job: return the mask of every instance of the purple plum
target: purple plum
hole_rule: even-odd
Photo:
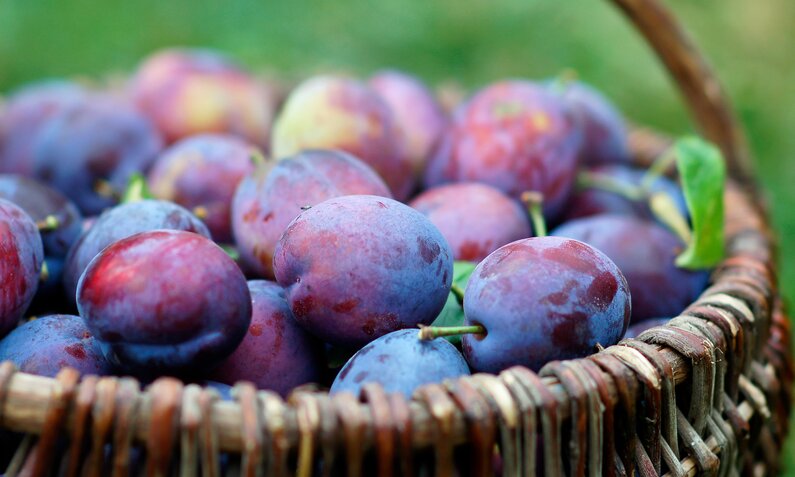
[[[451,182],[483,182],[496,187],[517,200],[525,191],[535,191],[544,195],[544,214],[552,220],[561,213],[574,185],[582,139],[582,133],[572,114],[568,112],[560,98],[543,87],[532,82],[515,80],[499,82],[483,89],[458,109],[426,171],[425,180],[428,187]]]
[[[74,301],[78,280],[92,259],[106,247],[119,240],[141,232],[164,229],[194,232],[209,238],[210,234],[205,225],[186,209],[174,203],[155,200],[144,200],[119,205],[104,212],[86,232],[75,243],[67,256],[64,273],[64,285],[67,295]]]
[[[215,241],[226,243],[232,242],[230,210],[233,196],[238,185],[243,178],[254,170],[253,157],[262,155],[256,148],[233,136],[214,134],[204,134],[181,140],[165,151],[156,161],[148,176],[148,181],[152,194],[157,198],[174,202],[193,211],[201,210],[204,215],[203,220],[207,225]]]
[[[44,258],[43,245],[36,224],[19,206],[0,198],[0,277],[2,277],[2,291],[0,295],[0,337],[15,327],[28,308],[38,288],[40,272]]]
[[[428,341],[420,340],[416,328],[391,332],[369,343],[356,353],[343,367],[331,386],[330,393],[351,392],[357,397],[363,385],[370,383],[379,383],[388,393],[401,393],[410,399],[415,389],[424,384],[437,383],[471,373],[467,364],[459,351],[446,340],[438,339]]]
[[[517,241],[502,247],[490,255],[476,267],[465,290],[464,309],[466,325],[482,325],[486,334],[465,334],[462,339],[462,348],[466,359],[473,371],[496,373],[515,365],[522,365],[536,371],[549,361],[582,357],[594,352],[598,343],[606,347],[618,342],[626,331],[631,315],[630,295],[626,280],[617,266],[602,252],[580,241],[557,237],[535,237]]]
[[[654,327],[666,325],[671,319],[669,316],[664,318],[652,318],[635,323],[629,326],[623,338],[637,338],[640,334],[649,329]]]
[[[675,264],[675,258],[684,249],[684,245],[675,235],[656,223],[629,216],[613,215],[599,215],[575,220],[565,223],[553,231],[553,235],[572,238],[585,242],[597,248],[613,260],[625,276],[632,294],[632,323],[650,318],[664,316],[675,316],[696,299],[707,283],[709,274],[705,271],[691,271],[679,268]]]
[[[248,281],[252,302],[252,318],[247,334],[237,349],[216,368],[210,377],[216,381],[232,385],[239,381],[248,381],[253,383],[260,389],[272,390],[284,396],[297,386],[318,381],[323,369],[322,352],[322,344],[297,324],[288,305],[284,289],[275,283],[262,280]]]
[[[455,260],[461,260],[479,262],[499,247],[531,235],[527,214],[520,205],[497,189],[484,184],[472,183],[460,183],[435,187],[427,190],[413,200],[409,205],[424,214],[440,231],[452,248]]]
[[[130,104],[112,96],[101,94],[88,94],[72,102],[46,121],[38,135],[33,151],[34,173],[35,177],[65,194],[87,215],[95,214],[116,203],[119,196],[126,186],[131,175],[136,172],[145,172],[154,161],[162,146],[162,139],[151,122]]]
[[[452,283],[453,253],[442,235],[425,216],[404,204],[388,198],[365,195],[351,195],[327,200],[306,210],[289,225],[277,245],[274,257],[275,278],[286,290],[291,309],[297,321],[309,331],[329,343],[340,346],[365,344],[389,332],[432,322],[444,306]]]
[[[551,85],[552,90],[561,95],[563,99],[579,120],[584,134],[581,161],[585,164],[591,165],[615,163],[621,163],[626,164],[630,162],[631,157],[627,142],[627,132],[624,120],[620,112],[600,91],[585,83],[576,81],[572,82],[563,81],[554,81]]]
[[[447,117],[443,109],[426,86],[418,78],[396,70],[387,70],[378,72],[368,80],[368,84],[386,103],[391,109],[395,118],[396,124],[405,142],[404,148],[412,164],[415,177],[421,179],[428,160],[434,148],[447,124]]]
[[[321,150],[309,150],[279,161],[272,161],[260,166],[242,181],[235,194],[232,206],[232,224],[235,240],[246,268],[263,277],[273,278],[273,255],[277,242],[291,221],[301,213],[303,207],[314,205],[333,197],[362,194],[392,197],[389,189],[380,177],[368,166],[354,157],[341,151]]]
[[[31,320],[18,327],[0,341],[0,362],[10,360],[23,372],[50,377],[54,377],[63,367],[71,367],[85,375],[112,375],[113,369],[100,350],[94,337],[88,330],[80,317],[71,315],[50,315]]]
[[[33,179],[18,175],[5,175],[0,175],[0,197],[14,203],[20,207],[38,224],[43,224],[40,231],[46,256],[64,258],[70,248],[80,235],[82,230],[82,217],[76,206],[60,192]],[[46,223],[49,217],[53,218],[57,221],[51,227]]]
[[[151,375],[170,372],[191,374],[205,371],[229,356],[242,341],[250,324],[252,312],[251,298],[244,275],[232,259],[218,246],[204,236],[192,232],[169,230],[158,230],[136,234],[111,244],[92,260],[79,281],[77,296],[78,309],[88,328],[96,337],[105,356],[111,363],[131,372]]]
[[[359,81],[336,76],[320,76],[309,79],[292,91],[275,123],[273,133],[273,154],[277,159],[294,155],[306,149],[340,149],[352,154],[372,167],[389,186],[394,196],[401,200],[406,200],[415,187],[411,163],[403,147],[392,112],[376,93]]]

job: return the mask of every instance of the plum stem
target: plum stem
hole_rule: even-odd
[[[266,159],[262,152],[255,148],[254,147],[251,151],[250,155],[250,159],[254,166],[258,166],[265,163]]]
[[[649,205],[655,217],[666,226],[686,244],[690,243],[692,239],[692,234],[687,220],[682,214],[679,208],[673,199],[669,194],[662,192],[657,192],[652,194],[649,201]]]
[[[633,185],[615,178],[608,175],[589,171],[581,171],[577,177],[577,186],[581,189],[598,189],[614,193],[633,201],[638,201],[644,199],[644,189]]]
[[[665,174],[665,171],[672,167],[676,160],[676,155],[672,149],[670,149],[654,160],[642,178],[640,187],[645,190],[648,191],[656,180]]]
[[[455,297],[459,305],[463,306],[464,298],[464,291],[457,285],[452,283],[451,288],[451,292]]]
[[[239,260],[240,256],[238,250],[234,247],[230,245],[224,244],[220,244],[222,245],[219,245],[230,258],[235,261]]]
[[[481,325],[458,326],[448,327],[440,327],[420,325],[420,329],[418,335],[419,339],[424,340],[432,340],[436,338],[447,336],[454,336],[466,334],[471,334],[486,335],[486,329]]]
[[[36,222],[37,227],[40,232],[43,232],[55,230],[60,226],[60,221],[56,216],[52,215],[48,215],[43,219]]]
[[[42,264],[40,272],[39,279],[42,282],[46,282],[49,278],[49,271],[46,260]]]
[[[113,185],[109,181],[102,179],[97,179],[94,184],[94,191],[102,197],[117,200],[120,198],[118,191],[116,191]]]
[[[194,216],[201,220],[205,220],[206,219],[208,215],[208,211],[206,207],[204,206],[197,206],[193,208],[192,212]]]
[[[153,196],[147,187],[146,180],[142,174],[138,173],[134,173],[130,177],[127,188],[122,197],[121,202],[124,203],[138,202],[144,200],[153,198]]]
[[[543,237],[547,236],[547,228],[542,209],[543,200],[543,196],[540,192],[534,191],[525,191],[521,196],[521,200],[526,206],[531,219],[535,236],[539,237]]]

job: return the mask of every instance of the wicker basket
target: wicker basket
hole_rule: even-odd
[[[523,368],[508,369],[499,375],[477,375],[421,388],[410,402],[399,395],[386,395],[378,385],[368,386],[359,398],[305,391],[293,393],[286,402],[273,393],[256,391],[250,383],[235,386],[235,401],[219,401],[214,391],[168,379],[159,379],[144,390],[132,378],[79,377],[75,370],[65,369],[54,379],[18,373],[10,363],[0,364],[0,428],[26,434],[14,450],[0,437],[0,452],[11,452],[14,456],[5,475],[128,475],[140,471],[150,475],[219,475],[222,469],[236,475],[494,475],[500,468],[506,476],[533,475],[768,475],[775,474],[790,412],[793,369],[789,353],[789,324],[778,297],[774,259],[774,240],[752,183],[744,141],[717,82],[669,13],[655,0],[612,0],[640,29],[677,81],[703,134],[722,148],[728,160],[732,177],[726,192],[727,259],[713,272],[712,284],[697,301],[666,325],[643,333],[637,340],[626,340],[585,359],[549,363],[537,375]],[[630,141],[638,163],[647,164],[667,146],[667,140],[647,130],[634,130]]]

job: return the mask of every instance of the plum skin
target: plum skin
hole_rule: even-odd
[[[15,203],[23,209],[35,221],[41,221],[50,216],[55,217],[58,221],[56,229],[47,231],[40,231],[46,255],[61,258],[65,257],[69,249],[81,234],[83,218],[76,206],[60,192],[52,188],[30,178],[18,175],[0,175],[0,197]]]
[[[236,190],[232,205],[232,228],[241,258],[247,268],[261,277],[273,278],[273,257],[277,242],[291,221],[301,213],[302,207],[314,205],[333,197],[348,195],[365,194],[392,197],[387,185],[369,166],[347,153],[331,150],[308,150],[283,160],[269,162],[258,167],[255,172],[245,177]]]
[[[230,208],[233,196],[238,185],[243,178],[254,170],[253,154],[259,154],[256,148],[233,136],[217,134],[202,134],[179,141],[165,151],[156,161],[148,175],[148,183],[153,195],[157,198],[174,202],[190,210],[200,207],[204,208],[207,215],[202,219],[207,225],[214,240],[223,243],[228,243],[232,241]]]
[[[469,368],[461,353],[445,339],[419,340],[417,329],[406,329],[389,333],[369,343],[351,357],[339,372],[330,389],[330,394],[342,392],[351,392],[357,397],[363,385],[370,383],[379,383],[387,393],[401,393],[409,399],[417,388],[424,384],[441,382],[448,379],[470,374]]]
[[[239,381],[250,381],[260,389],[272,390],[284,396],[297,386],[318,381],[322,370],[322,345],[296,323],[286,299],[285,290],[276,283],[263,280],[254,280],[247,282],[252,300],[252,318],[246,336],[236,350],[215,369],[210,378],[221,383],[232,385]]]
[[[540,85],[527,81],[514,80],[495,83],[483,89],[458,108],[426,170],[425,185],[429,187],[452,182],[483,182],[498,188],[517,200],[525,191],[537,191],[544,195],[544,214],[552,221],[561,213],[574,185],[583,135],[572,114],[565,108],[561,98]]]
[[[34,177],[59,190],[76,204],[85,215],[97,214],[118,201],[116,197],[98,191],[98,181],[104,181],[109,184],[115,194],[121,194],[133,173],[147,171],[162,148],[162,138],[151,121],[126,101],[108,94],[84,94],[47,120],[38,135],[34,150]]]
[[[404,149],[411,161],[415,177],[421,178],[431,154],[447,124],[448,119],[444,111],[427,87],[417,77],[395,70],[384,70],[376,73],[369,79],[368,84],[384,101],[393,112],[397,126],[405,142]]]
[[[552,231],[553,235],[577,239],[596,247],[612,259],[625,275],[632,294],[632,323],[647,319],[664,316],[676,316],[697,298],[706,285],[709,277],[707,271],[691,271],[679,268],[675,264],[675,258],[684,246],[678,238],[657,223],[628,216],[605,214],[570,221]]]
[[[460,183],[436,187],[427,190],[412,200],[409,205],[427,216],[445,237],[453,250],[454,259],[479,262],[499,247],[531,235],[531,231],[526,212],[518,203],[491,186],[475,183]]]
[[[401,142],[392,112],[377,94],[359,81],[338,76],[318,76],[303,82],[291,93],[274,125],[273,134],[273,154],[277,159],[293,155],[305,149],[338,149],[350,153],[372,167],[388,185],[393,195],[400,200],[406,200],[414,188],[414,178],[411,164]]]
[[[274,257],[274,269],[277,282],[286,289],[291,309],[298,322],[305,328],[328,343],[341,346],[360,346],[389,332],[432,322],[444,306],[452,283],[452,251],[443,236],[422,214],[395,200],[376,196],[354,195],[329,199],[302,213],[290,224],[277,245]]]
[[[591,165],[616,163],[625,164],[630,162],[631,156],[627,141],[627,130],[623,117],[616,107],[597,89],[583,82],[572,82],[564,84],[553,82],[551,88],[560,94],[567,105],[578,119],[583,132],[583,143],[581,155],[581,160],[583,164]]]
[[[462,343],[464,355],[473,371],[496,373],[515,365],[523,365],[537,372],[548,361],[581,357],[593,353],[597,343],[606,347],[618,342],[628,326],[631,313],[629,287],[620,270],[605,254],[582,242],[559,237],[535,237],[514,242],[498,249],[477,266],[465,290],[464,309],[467,325],[481,324],[487,330],[485,335],[463,335]]]
[[[19,206],[0,198],[0,277],[2,277],[2,290],[0,294],[0,336],[4,335],[14,327],[29,307],[39,285],[39,277],[44,257],[43,245],[36,224]]]
[[[169,230],[157,230],[137,234],[111,244],[93,259],[81,277],[78,285],[77,300],[78,309],[88,328],[97,338],[103,353],[110,362],[134,373],[146,374],[159,372],[194,373],[207,370],[229,355],[241,342],[250,323],[252,311],[251,298],[245,278],[237,265],[223,250],[207,238],[192,232]]]
[[[110,375],[114,369],[104,357],[93,336],[88,330],[80,317],[72,315],[50,315],[31,320],[18,327],[0,341],[0,361],[10,360],[18,367],[19,371],[53,378],[63,367],[72,367],[84,375]]]
[[[171,202],[155,200],[145,200],[118,205],[104,212],[73,245],[67,256],[64,271],[64,287],[68,297],[74,300],[78,282],[80,277],[92,259],[106,247],[114,242],[137,233],[159,229],[183,230],[198,233],[210,239],[210,233],[204,224],[187,210],[180,206]]]
[[[152,119],[169,144],[190,136],[203,133],[228,133],[242,138],[256,145],[265,151],[269,150],[271,124],[277,105],[277,98],[274,91],[220,52],[203,49],[168,49],[157,52],[144,60],[132,80],[130,93],[136,105]]]

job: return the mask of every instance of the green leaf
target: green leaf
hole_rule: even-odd
[[[447,327],[456,326],[463,326],[465,318],[462,303],[459,303],[455,293],[451,292],[448,297],[444,307],[431,326]],[[461,261],[456,261],[454,264],[452,283],[461,290],[465,290],[469,279],[477,264],[471,262]],[[450,336],[444,338],[454,344],[458,344],[461,340],[461,336]]]
[[[149,199],[153,199],[154,197],[148,187],[145,177],[140,173],[136,172],[131,175],[126,189],[122,197],[121,202],[124,203],[136,202]]]
[[[237,261],[240,259],[240,254],[238,250],[233,246],[228,244],[219,244],[219,245],[224,251],[232,260]]]
[[[676,266],[689,269],[701,269],[714,267],[724,257],[724,185],[726,174],[726,168],[722,154],[716,147],[698,138],[691,137],[678,140],[674,146],[677,166],[692,225],[692,236],[685,249],[676,259]]]

